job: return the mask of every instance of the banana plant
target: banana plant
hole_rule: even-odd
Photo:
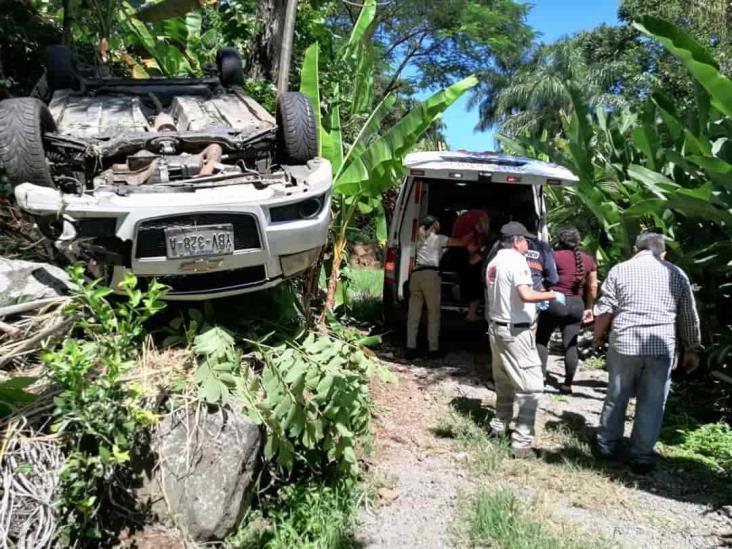
[[[337,62],[353,68],[353,76],[349,86],[337,85],[328,88],[322,87],[319,78],[319,48],[317,43],[310,46],[306,51],[302,70],[300,91],[309,96],[313,105],[319,130],[319,153],[331,162],[334,175],[334,207],[332,264],[327,279],[327,297],[321,321],[335,304],[338,282],[352,224],[358,212],[377,215],[377,236],[386,239],[386,223],[381,196],[388,188],[398,183],[403,172],[403,159],[441,114],[465,92],[477,84],[477,79],[471,76],[435,93],[425,101],[419,103],[392,126],[384,129],[383,122],[394,106],[397,97],[389,94],[374,107],[373,78],[374,58],[370,40],[376,13],[376,0],[366,0],[347,42],[337,53]],[[342,127],[342,107],[347,107],[351,118],[358,114],[364,120],[351,142],[345,142]]]
[[[211,29],[202,34],[202,16],[200,11],[194,10],[180,16],[158,20],[148,25],[138,18],[138,13],[131,4],[126,2],[118,14],[120,25],[128,30],[130,40],[146,52],[149,57],[142,63],[138,63],[129,56],[125,58],[131,66],[134,77],[147,78],[151,70],[167,76],[190,75],[201,75],[202,66],[213,59],[217,48],[221,43],[222,39],[217,29]]]
[[[730,318],[724,303],[732,288],[732,81],[724,76],[712,56],[692,38],[670,23],[653,17],[645,17],[635,25],[641,32],[658,41],[687,68],[696,85],[696,101],[682,110],[661,92],[654,93],[638,112],[606,112],[600,108],[590,114],[577,94],[568,89],[574,112],[565,117],[562,137],[551,139],[501,138],[505,148],[518,153],[548,158],[571,168],[580,176],[580,184],[574,189],[561,189],[551,193],[552,217],[572,222],[582,221],[600,231],[594,245],[605,266],[628,257],[631,238],[642,228],[652,228],[669,236],[675,261],[683,267],[699,285],[697,296],[700,302],[707,341],[715,344],[727,337],[718,325],[720,319]]]

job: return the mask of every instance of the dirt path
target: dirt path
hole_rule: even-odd
[[[623,467],[597,464],[589,455],[588,441],[598,420],[603,401],[607,374],[603,370],[582,369],[577,377],[575,394],[564,398],[551,390],[542,396],[537,424],[537,445],[544,451],[541,459],[530,463],[506,459],[487,480],[492,485],[509,487],[514,492],[548,507],[559,523],[606,539],[612,547],[713,547],[722,544],[719,536],[732,530],[732,520],[721,507],[715,479],[668,460],[650,477],[637,477]],[[453,352],[441,361],[417,361],[411,364],[397,362],[387,350],[382,357],[398,378],[398,383],[375,384],[374,396],[378,406],[376,422],[377,442],[370,468],[381,485],[377,506],[363,511],[357,543],[369,548],[444,547],[455,546],[456,530],[454,523],[459,499],[476,485],[476,474],[468,463],[470,456],[455,440],[436,436],[434,430],[440,418],[451,409],[489,417],[492,413],[495,396],[484,376],[487,355],[467,351]],[[559,376],[561,364],[554,358],[549,370]]]

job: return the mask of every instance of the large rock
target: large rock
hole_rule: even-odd
[[[143,495],[149,499],[153,512],[161,518],[172,517],[175,523],[195,539],[201,541],[223,539],[238,523],[249,504],[254,489],[262,437],[259,427],[246,418],[224,409],[211,413],[190,411],[186,414],[182,413],[170,414],[160,423],[153,438],[153,451],[157,453],[159,464],[153,476],[143,489]]]
[[[0,257],[0,307],[35,300],[60,296],[68,292],[71,287],[68,275],[63,269],[49,264],[18,260],[14,260]]]

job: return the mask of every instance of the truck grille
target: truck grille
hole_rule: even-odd
[[[205,225],[232,224],[234,231],[234,242],[235,250],[258,249],[262,247],[258,232],[256,220],[254,216],[247,214],[215,213],[207,213],[205,214],[188,214],[145,221],[140,224],[137,231],[136,258],[166,257],[165,229],[175,227]]]
[[[161,283],[170,287],[169,295],[205,293],[238,289],[262,282],[266,279],[266,271],[263,265],[209,273],[152,277],[138,277],[141,289],[146,290],[151,279],[155,278]]]

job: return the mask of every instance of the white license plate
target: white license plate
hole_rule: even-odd
[[[234,253],[234,233],[232,224],[190,226],[165,228],[165,234],[167,257],[172,258],[225,255]]]

